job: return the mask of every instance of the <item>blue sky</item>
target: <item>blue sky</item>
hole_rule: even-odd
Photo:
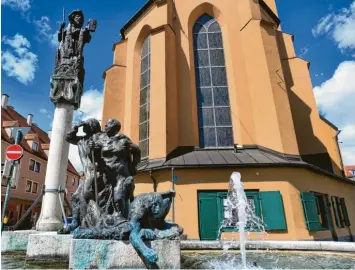
[[[75,9],[82,9],[85,16],[85,23],[90,18],[98,20],[98,26],[90,44],[85,46],[85,61],[86,75],[82,105],[87,107],[80,110],[84,113],[78,113],[75,118],[92,116],[100,118],[101,112],[103,81],[102,72],[112,64],[112,44],[118,41],[120,35],[119,31],[124,24],[145,2],[144,0],[122,1],[107,0],[103,1],[89,0],[63,1],[29,0],[2,0],[1,12],[2,20],[2,61],[1,83],[2,93],[6,93],[10,96],[9,103],[17,109],[23,115],[30,113],[34,114],[34,121],[45,130],[50,130],[54,107],[49,100],[49,79],[53,70],[54,63],[55,47],[54,37],[62,19],[62,8],[66,9],[66,22],[68,13]],[[355,121],[351,115],[354,111],[355,85],[355,1],[345,0],[300,0],[296,1],[286,0],[276,0],[281,21],[282,30],[295,36],[295,50],[299,56],[311,62],[310,72],[318,104],[329,120],[342,129],[341,138],[344,158],[347,164],[355,164]]]

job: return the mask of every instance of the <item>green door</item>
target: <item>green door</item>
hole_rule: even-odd
[[[198,192],[199,214],[199,220],[200,240],[216,240],[218,236],[219,227],[218,208],[218,198],[216,192]]]

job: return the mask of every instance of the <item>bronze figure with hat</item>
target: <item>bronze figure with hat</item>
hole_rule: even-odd
[[[58,40],[60,43],[57,53],[54,73],[51,78],[51,88],[50,97],[52,102],[56,103],[59,101],[63,101],[70,104],[73,104],[75,109],[80,108],[80,101],[82,93],[85,72],[84,63],[83,51],[85,44],[91,42],[91,32],[95,32],[97,23],[96,20],[89,20],[87,25],[84,29],[82,27],[84,23],[84,13],[80,10],[74,10],[68,15],[69,25],[66,27],[63,14],[63,22],[58,33]]]

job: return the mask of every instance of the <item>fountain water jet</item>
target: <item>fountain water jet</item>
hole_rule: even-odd
[[[258,231],[262,233],[265,231],[264,227],[263,222],[260,218],[255,215],[255,207],[253,202],[249,202],[244,190],[244,186],[241,180],[241,175],[237,172],[233,172],[230,179],[229,185],[229,189],[226,200],[224,203],[224,219],[221,226],[219,230],[219,239],[224,228],[233,228],[233,231],[239,231],[239,240],[240,248],[242,259],[242,265],[243,269],[247,268],[246,251],[246,246],[247,238],[246,231]],[[233,240],[229,246],[225,246],[224,250],[228,251],[229,248],[233,246]]]

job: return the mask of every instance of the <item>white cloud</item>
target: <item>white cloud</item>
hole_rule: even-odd
[[[342,131],[339,136],[339,140],[341,143],[342,154],[344,159],[344,163],[348,165],[354,165],[355,163],[355,124],[350,124],[342,128]]]
[[[3,43],[9,45],[10,49],[3,51],[1,58],[2,68],[7,76],[16,78],[20,82],[26,85],[30,82],[35,78],[35,73],[37,68],[38,58],[36,54],[32,53],[29,49],[31,45],[29,41],[25,37],[20,34],[16,34],[14,37],[10,38],[6,37],[6,36],[2,39]]]
[[[42,108],[39,110],[41,114],[45,115],[47,118],[51,119],[52,117],[52,113],[46,109],[44,108]]]
[[[327,34],[329,34],[337,44],[339,49],[343,51],[346,49],[355,49],[355,0],[348,8],[344,8],[337,12],[329,14],[321,18],[316,26],[312,30],[313,35],[316,37]]]
[[[313,35],[317,37],[318,36],[329,32],[334,23],[333,21],[334,15],[332,14],[328,14],[320,19],[318,22],[318,23],[312,30]]]
[[[308,53],[309,49],[309,47],[304,47],[300,49],[300,52],[299,57],[302,57]]]
[[[339,136],[339,140],[342,142],[341,147],[345,164],[355,164],[355,122],[354,111],[355,89],[355,61],[343,61],[338,67],[331,78],[320,85],[314,88],[314,91],[317,103],[320,110],[326,113],[326,117],[332,122],[339,127],[342,131]]]
[[[81,120],[85,120],[91,118],[96,118],[97,120],[101,120],[102,115],[103,97],[103,92],[96,89],[89,89],[91,90],[85,91],[81,99],[81,105],[78,111],[74,112],[74,123],[77,123]],[[69,159],[77,170],[78,171],[82,171],[83,169],[81,164],[77,146],[70,145],[69,154]]]
[[[31,1],[29,0],[1,0],[1,5],[8,6],[15,10],[20,10],[18,11],[24,12],[28,11],[31,7]]]
[[[355,143],[355,125],[348,125],[344,127],[343,126],[342,131],[340,137],[341,137],[341,141],[353,142],[354,145]]]
[[[49,113],[48,112],[46,109],[42,108],[40,109],[40,113],[45,114]]]
[[[86,120],[87,119],[92,118],[96,118],[96,119],[101,121],[102,116],[103,96],[103,92],[96,89],[90,89],[86,91],[85,91],[81,99],[81,104],[79,110],[75,112],[74,117],[74,121]]]
[[[69,159],[70,161],[78,172],[79,172],[83,171],[83,169],[78,152],[78,147],[76,145],[72,145],[71,143],[69,150]]]
[[[53,47],[57,47],[58,45],[58,37],[57,39],[58,32],[53,32],[51,27],[50,24],[50,19],[46,16],[42,16],[40,20],[34,20],[33,22],[38,32],[37,40],[42,41],[44,40],[50,43]]]

